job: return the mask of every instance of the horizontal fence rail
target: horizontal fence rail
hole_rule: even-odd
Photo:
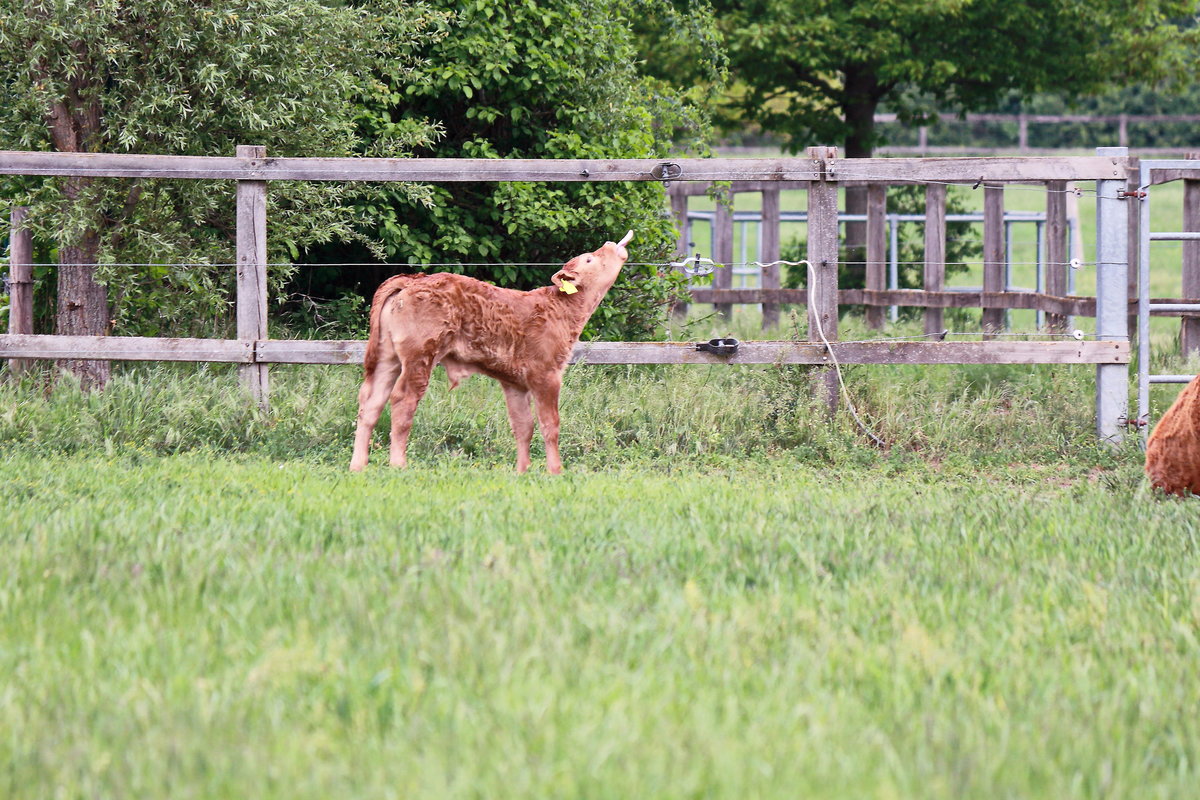
[[[921,158],[919,166],[906,159],[786,158],[762,159],[720,158],[667,160],[663,159],[597,160],[557,159],[319,158],[260,158],[0,151],[0,174],[16,175],[234,180],[485,182],[490,181],[736,181],[750,179],[758,182],[817,181],[894,183],[941,181],[973,184],[979,181],[1099,180],[1125,176],[1129,159],[1101,157],[1041,158]]]
[[[940,342],[881,341],[816,343],[785,341],[741,342],[736,353],[726,356],[698,350],[694,342],[579,342],[574,349],[570,362],[580,364],[831,364],[829,349],[840,364],[1120,364],[1129,363],[1129,342],[1066,341]],[[265,340],[255,341],[122,337],[97,337],[0,334],[0,358],[64,359],[77,358],[140,361],[213,362],[244,364],[298,364],[359,365],[363,360],[367,343],[362,340]]]

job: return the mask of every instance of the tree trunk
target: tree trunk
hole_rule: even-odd
[[[847,71],[845,75],[844,116],[849,129],[845,139],[843,156],[847,158],[871,158],[874,133],[874,117],[878,106],[880,86],[872,71],[861,72]],[[846,234],[844,264],[845,288],[857,288],[865,286],[866,260],[866,222],[846,222],[845,228]],[[868,186],[845,188],[845,209],[847,214],[866,216],[868,205]]]
[[[73,237],[73,241],[59,241],[58,296],[56,334],[99,336],[108,334],[109,308],[106,287],[95,282],[95,270],[98,259],[100,236],[96,225],[91,225]],[[103,111],[99,100],[94,97],[93,76],[84,70],[68,82],[64,97],[47,109],[47,121],[54,149],[63,152],[90,152],[97,146],[102,127]],[[77,376],[84,390],[103,390],[111,374],[111,362],[90,360],[63,360],[58,365]],[[86,193],[88,178],[68,178],[64,187],[67,215]]]
[[[93,229],[88,229],[81,234],[75,244],[60,246],[57,291],[56,333],[60,335],[77,335],[96,336],[107,335],[109,326],[109,307],[106,287],[94,280],[99,248],[99,234]],[[75,375],[84,390],[104,390],[111,374],[111,362],[92,360],[65,360],[59,362],[59,366]],[[84,185],[83,179],[69,179],[66,194],[69,202],[75,202]]]

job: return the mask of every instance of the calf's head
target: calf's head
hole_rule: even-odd
[[[628,253],[625,246],[632,240],[633,231],[629,231],[618,243],[607,242],[596,251],[577,256],[569,261],[551,278],[552,282],[563,294],[570,295],[580,292],[592,298],[597,304],[615,281],[628,257]]]

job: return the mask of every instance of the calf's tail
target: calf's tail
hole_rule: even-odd
[[[364,361],[364,371],[367,376],[372,375],[380,357],[380,349],[383,345],[383,333],[380,324],[382,309],[388,299],[402,290],[421,275],[397,275],[388,279],[378,287],[373,297],[370,311],[369,328],[369,334]]]

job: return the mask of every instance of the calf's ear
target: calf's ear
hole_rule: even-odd
[[[579,283],[579,276],[575,268],[574,260],[567,263],[564,267],[552,276],[551,281],[559,290],[565,293],[570,294],[577,290]]]

